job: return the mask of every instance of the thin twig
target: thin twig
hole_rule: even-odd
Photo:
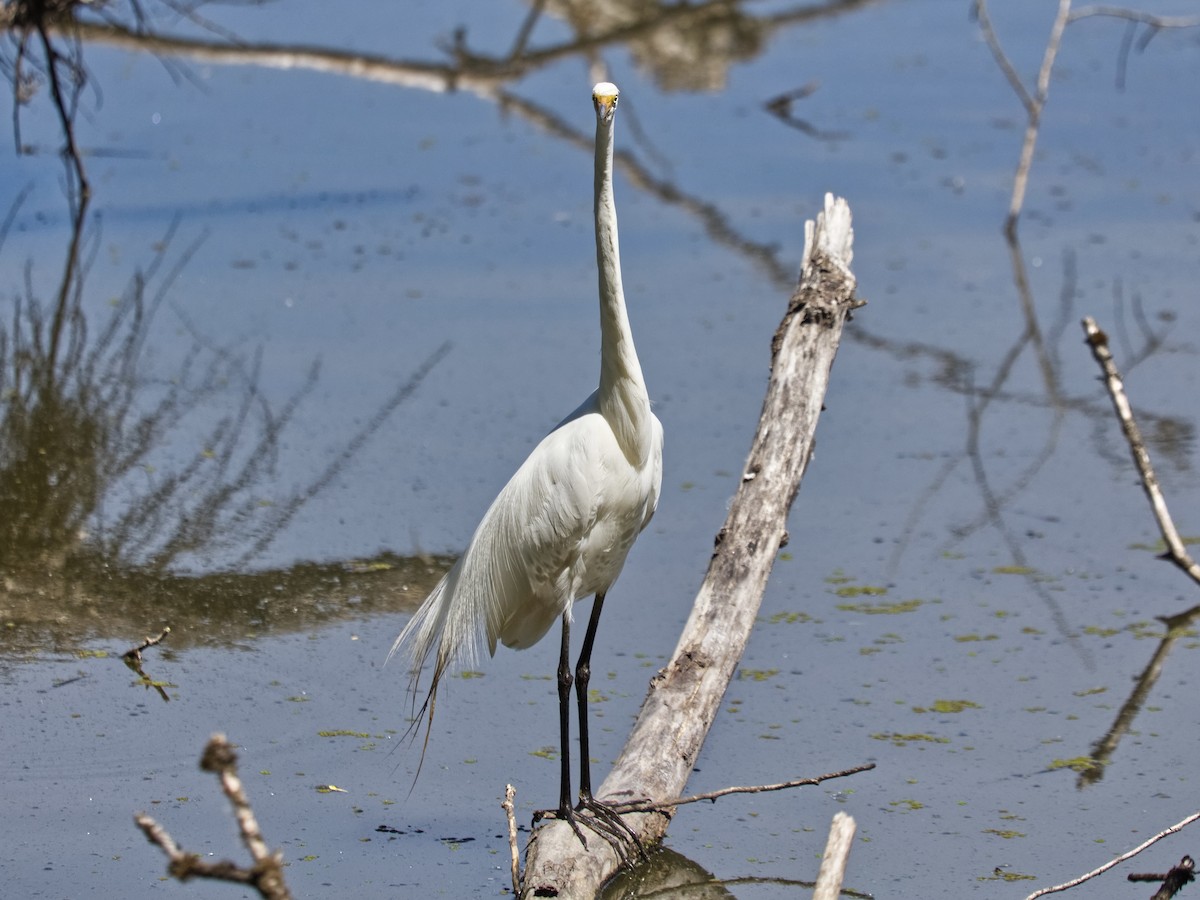
[[[171,630],[168,625],[158,636],[145,638],[141,644],[126,651],[122,656],[123,661],[133,672],[139,676],[143,685],[148,688],[153,687],[165,702],[169,702],[170,698],[165,689],[166,684],[155,681],[146,674],[142,666],[142,651],[161,642],[170,634]]]
[[[511,860],[511,874],[514,896],[520,896],[520,881],[519,850],[517,838],[517,827],[514,808],[515,789],[512,784],[506,784],[505,799],[501,805],[505,812],[508,826],[508,835]]]
[[[714,802],[721,797],[734,794],[750,794],[783,790],[804,786],[817,785],[824,781],[856,774],[874,769],[876,764],[865,764],[847,769],[810,778],[800,779],[780,783],[751,786],[733,786],[664,802],[655,803],[645,800],[640,800],[611,803],[612,808],[622,813],[629,812],[645,812],[672,809],[679,806],[702,801]]]
[[[1104,373],[1104,381],[1130,449],[1131,454],[1168,550],[1161,558],[1170,559],[1200,586],[1200,566],[1190,556],[1168,510],[1166,501],[1152,466],[1144,440],[1137,425],[1128,399],[1125,393],[1121,376],[1116,366],[1109,348],[1107,335],[1100,329],[1092,317],[1085,317],[1082,324],[1094,357]]]
[[[1133,857],[1163,838],[1176,833],[1200,818],[1200,812],[1196,812],[1170,827],[1150,838],[1137,847],[1113,859],[1094,870],[1062,884],[1038,890],[1028,896],[1024,900],[1035,900],[1039,897],[1052,893],[1062,891],[1076,886],[1107,871],[1122,862]]]
[[[169,858],[168,873],[181,881],[196,877],[249,885],[254,883],[254,873],[240,867],[228,860],[212,862],[201,859],[198,855],[184,852],[173,840],[167,831],[152,818],[143,813],[135,816],[135,822],[150,842],[161,847]]]
[[[146,637],[141,644],[126,651],[123,655],[123,658],[141,660],[141,651],[147,649],[160,643],[170,634],[171,630],[167,625],[156,637]]]

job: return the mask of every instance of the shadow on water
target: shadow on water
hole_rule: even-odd
[[[632,869],[623,870],[606,885],[602,895],[603,900],[715,900],[735,897],[734,888],[773,888],[798,896],[813,890],[815,882],[781,878],[748,877],[718,878],[695,862],[668,848],[658,848],[650,853],[649,858]],[[844,887],[840,892],[842,897],[865,898],[872,895]]]
[[[672,897],[690,900],[715,900],[734,896],[723,883],[696,863],[669,849],[661,848],[652,852],[649,857],[634,869],[623,871],[607,885],[602,895],[605,900],[632,900],[636,898]]]

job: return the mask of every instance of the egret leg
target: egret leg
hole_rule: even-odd
[[[574,678],[570,666],[570,622],[567,614],[563,615],[560,657],[557,674],[560,720],[561,760],[560,801],[558,810],[542,810],[534,814],[534,823],[547,815],[567,821],[586,850],[588,845],[580,827],[580,822],[610,841],[625,862],[630,862],[627,846],[630,842],[635,843],[642,857],[646,855],[640,840],[615,811],[592,796],[587,729],[587,689],[590,676],[590,658],[604,597],[598,594],[590,616],[583,647]],[[581,767],[581,783],[578,807],[572,805],[569,743],[570,693],[573,683],[575,687],[580,717]],[[593,815],[581,818],[576,811],[587,809]]]
[[[588,724],[588,702],[587,693],[590,680],[590,660],[596,633],[605,598],[605,594],[597,594],[594,599],[580,655],[576,666],[574,682],[578,707],[580,754],[580,799],[588,801],[592,800],[592,791],[590,771],[589,737]]]
[[[578,708],[580,752],[580,784],[578,809],[588,809],[595,817],[596,824],[602,824],[600,830],[608,836],[617,840],[632,841],[637,847],[640,854],[645,858],[646,854],[639,837],[611,807],[594,798],[591,785],[588,719],[588,688],[590,680],[590,659],[605,597],[604,593],[598,593],[595,597],[575,673],[574,681]],[[624,848],[620,848],[622,856],[627,858]]]
[[[557,816],[569,822],[586,850],[587,843],[579,827],[571,800],[570,743],[570,695],[573,679],[570,664],[570,618],[568,610],[562,617],[562,636],[559,663],[557,673],[560,727],[560,759],[561,763],[560,784],[560,800]]]

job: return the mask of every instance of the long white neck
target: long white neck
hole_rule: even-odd
[[[598,118],[596,143],[595,212],[601,331],[601,367],[598,399],[601,412],[611,426],[624,453],[631,463],[641,466],[649,456],[652,438],[652,413],[628,318],[622,286],[617,223],[613,185],[613,123],[611,118],[606,122]]]

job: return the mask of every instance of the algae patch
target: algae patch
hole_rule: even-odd
[[[838,604],[837,608],[842,611],[860,613],[868,615],[898,615],[913,612],[923,605],[923,601],[916,599],[911,599],[903,601],[878,603],[858,603]]]
[[[968,700],[954,700],[940,699],[935,701],[928,707],[912,707],[915,713],[922,713],[933,712],[946,714],[959,713],[967,709],[978,709],[982,708],[979,704]]]
[[[894,745],[899,747],[906,746],[910,743],[917,743],[921,742],[943,744],[951,743],[949,739],[926,733],[910,733],[883,732],[870,735],[872,739],[890,742]]]

